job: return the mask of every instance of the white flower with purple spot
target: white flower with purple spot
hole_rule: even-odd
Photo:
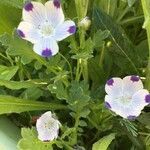
[[[44,57],[49,57],[54,55],[58,53],[59,49],[57,42],[62,40],[75,33],[76,31],[76,27],[74,22],[70,20],[65,21],[64,15],[61,7],[60,0],[50,0],[43,5],[42,3],[36,2],[32,2],[26,3],[23,9],[23,20],[19,25],[17,29],[17,32],[21,38],[22,38],[29,41],[34,44],[33,50],[38,54]]]
[[[57,138],[58,137],[59,129],[61,125],[59,121],[56,119],[55,115],[50,112],[52,111],[49,111],[45,113],[37,120],[36,125],[36,127],[38,132],[38,136],[39,140],[44,141],[51,141]]]
[[[149,92],[145,89],[143,89],[143,84],[139,77],[134,75],[132,76],[127,76],[124,78],[123,79],[119,78],[113,78],[107,81],[106,85],[105,86],[105,90],[107,94],[105,97],[105,106],[109,109],[116,113],[118,115],[122,116],[122,117],[127,119],[132,120],[139,116],[141,112],[146,105],[150,104],[150,96]]]

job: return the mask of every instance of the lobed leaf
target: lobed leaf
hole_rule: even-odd
[[[30,128],[32,129],[26,128],[22,128],[21,132],[22,138],[19,142],[17,146],[20,150],[30,150],[28,149],[37,150],[53,150],[52,145],[50,142],[43,142],[39,140],[38,140],[37,136],[37,132],[35,128]]]

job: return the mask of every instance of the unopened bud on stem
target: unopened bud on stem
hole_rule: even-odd
[[[79,27],[83,27],[86,31],[87,30],[89,29],[91,24],[91,19],[90,21],[89,17],[86,17],[82,19],[79,23]]]

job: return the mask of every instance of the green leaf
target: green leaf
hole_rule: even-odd
[[[89,88],[88,84],[84,82],[79,82],[81,83],[76,82],[72,82],[71,87],[69,91],[69,96],[67,101],[71,107],[70,108],[74,111],[79,113],[80,112],[81,117],[82,115],[82,110],[85,115],[85,109],[87,110],[85,106],[87,106],[89,103],[90,97],[90,93],[88,88]]]
[[[123,29],[117,24],[112,19],[112,18],[105,13],[99,9],[95,8],[93,12],[94,22],[93,21],[95,29],[98,30],[98,29],[105,30],[109,31],[110,35],[109,38],[111,42],[111,46],[108,46],[109,49],[113,58],[116,58],[112,61],[116,62],[114,63],[119,66],[119,68],[123,69],[126,71],[132,70],[132,74],[133,72],[138,74],[137,68],[136,68],[135,64],[138,64],[137,57],[139,57],[134,54],[136,53],[133,45],[126,35]],[[131,65],[124,65],[128,63]]]
[[[79,0],[75,0],[76,11],[79,19],[80,20],[85,17],[87,13],[88,5],[89,0],[81,0],[83,1]]]
[[[38,140],[37,136],[37,132],[35,128],[30,129],[28,128],[22,128],[21,133],[22,137],[23,137],[19,142],[17,147],[21,150],[32,150],[30,149],[35,150],[53,150],[51,142],[43,142],[39,140]]]
[[[11,34],[15,27],[17,27],[21,18],[21,11],[13,7],[8,7],[10,6],[5,3],[5,1],[7,1],[8,3],[9,0],[0,0],[0,19],[1,17],[0,22],[0,34],[2,34],[6,32],[10,34]],[[7,5],[3,5],[4,3]],[[12,0],[15,1],[17,0]]]
[[[100,0],[95,0],[95,6],[100,6],[98,7],[106,13],[113,18],[117,17],[116,16],[116,15],[118,8],[118,1],[114,0],[104,0],[106,1]]]
[[[108,147],[115,138],[115,134],[113,133],[109,135],[104,137],[95,143],[93,145],[92,150],[107,150]]]
[[[139,116],[138,119],[139,122],[149,127],[150,127],[150,112],[146,112],[148,113],[144,113]]]
[[[101,47],[103,45],[103,41],[107,38],[108,38],[108,37],[110,33],[108,30],[103,30],[105,31],[98,30],[94,35],[93,40],[95,47]]]
[[[93,53],[94,48],[94,44],[91,38],[88,38],[85,42],[85,46],[84,47],[81,51],[77,51],[77,54],[71,57],[74,59],[82,59],[86,60],[93,57],[92,53]]]
[[[138,131],[137,133],[138,130],[136,126],[136,124],[135,124],[130,121],[126,119],[122,119],[124,120],[120,120],[120,124],[125,127],[126,127],[126,130],[134,136],[137,137],[138,135]]]
[[[0,80],[0,86],[4,86],[8,88],[13,90],[17,90],[25,88],[29,88],[40,87],[44,85],[48,85],[47,84],[46,82],[40,82],[37,80],[38,81],[34,80],[22,81],[12,81]]]
[[[0,5],[4,4],[2,5],[8,5],[18,8],[22,9],[24,2],[24,0],[2,0],[4,1],[1,0],[0,3]]]
[[[54,83],[49,85],[48,88],[51,92],[51,93],[55,93],[57,98],[60,99],[65,99],[65,101],[68,97],[67,88],[66,90],[64,83],[63,85],[62,81],[58,81]]]
[[[5,116],[0,116],[0,150],[7,150],[11,149],[12,150],[16,150],[17,148],[17,146],[16,146],[21,136],[20,135],[20,129],[10,120]]]
[[[31,62],[32,60],[37,59],[41,64],[45,64],[45,62],[44,58],[41,57],[34,52],[33,53],[33,49],[32,47],[29,43],[24,40],[23,40],[16,35],[15,34],[12,38],[11,36],[7,34],[2,34],[4,35],[0,36],[0,41],[2,44],[3,45],[8,47],[7,52],[9,55],[14,56],[19,56],[23,59],[21,60],[23,64],[27,64]]]
[[[29,99],[36,100],[40,97],[43,96],[43,91],[40,89],[36,87],[31,87],[33,88],[29,88],[24,91],[20,96],[24,98],[22,99]]]
[[[40,70],[42,67],[41,62],[40,64],[37,60],[34,64],[34,68],[37,70]]]
[[[50,110],[61,109],[65,109],[65,106],[60,104],[54,103],[40,102],[28,100],[21,99],[14,97],[10,96],[0,95],[0,114],[11,113],[19,113],[27,111],[44,110]]]
[[[130,8],[131,7],[134,5],[137,0],[128,0],[128,4]]]
[[[18,66],[6,67],[7,66],[0,65],[0,80],[9,80],[15,75],[18,70]]]
[[[79,126],[84,127],[88,126],[87,125],[87,124],[84,120],[80,120],[79,122]]]

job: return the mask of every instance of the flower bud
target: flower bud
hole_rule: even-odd
[[[89,17],[86,17],[82,19],[79,23],[79,27],[83,27],[86,31],[87,30],[89,29],[91,24],[91,19],[90,21]]]

